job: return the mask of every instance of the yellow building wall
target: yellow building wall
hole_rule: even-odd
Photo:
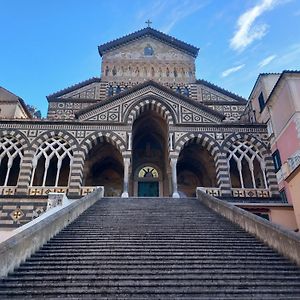
[[[275,207],[270,209],[270,215],[269,213],[270,221],[271,221],[276,224],[280,225],[286,228],[286,229],[293,230],[293,231],[299,228],[297,223],[296,221],[295,214],[293,208],[289,208]]]

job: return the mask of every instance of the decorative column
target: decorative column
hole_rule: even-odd
[[[28,190],[31,180],[32,174],[31,176],[32,167],[32,163],[35,151],[32,149],[24,151],[24,155],[20,166],[20,171],[16,190],[16,194],[21,195],[26,195],[28,194]]]
[[[123,192],[121,196],[123,198],[128,198],[129,196],[128,192],[129,180],[129,170],[130,162],[130,158],[124,158],[124,179],[123,188]]]
[[[83,172],[85,155],[84,155],[83,151],[74,151],[74,154],[73,158],[70,162],[70,169],[68,195],[71,196],[76,196],[81,195],[81,191],[83,176]]]
[[[231,189],[230,174],[229,163],[228,161],[225,153],[217,153],[214,158],[216,170],[217,183],[220,189],[221,196],[226,196],[228,197],[232,195]]]
[[[177,162],[177,158],[171,158],[171,162],[172,176],[172,180],[173,192],[172,197],[175,198],[180,198],[180,196],[177,189],[177,172],[176,168]]]

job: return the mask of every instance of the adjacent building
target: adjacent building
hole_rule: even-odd
[[[293,204],[298,227],[300,226],[300,149],[300,71],[283,71],[282,73],[270,74],[260,74],[251,93],[249,100],[249,110],[251,110],[251,117],[252,121],[267,124],[270,145],[281,196],[286,202]]]

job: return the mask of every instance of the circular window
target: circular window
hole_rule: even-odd
[[[158,172],[155,168],[148,166],[143,167],[139,172],[138,175],[139,178],[156,178],[160,177],[158,176]]]
[[[148,44],[144,49],[144,55],[147,56],[152,56],[154,53],[154,51],[152,47]]]

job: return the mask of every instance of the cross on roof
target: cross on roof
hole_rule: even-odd
[[[151,23],[152,25],[152,23],[149,19],[145,22],[148,26],[149,28]]]

